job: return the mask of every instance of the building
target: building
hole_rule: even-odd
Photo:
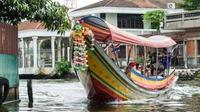
[[[70,36],[69,31],[66,31],[65,35],[63,35],[57,34],[57,31],[48,31],[43,27],[42,23],[24,22],[18,25],[18,42],[19,46],[18,50],[19,58],[19,74],[55,74],[55,70],[56,62],[60,61],[62,57],[63,58],[67,58],[69,61],[69,52],[70,48],[68,45],[68,39],[66,39]]]
[[[90,15],[99,17],[106,20],[109,23],[120,28],[125,31],[133,33],[137,35],[150,35],[155,34],[156,30],[155,29],[151,29],[151,23],[150,23],[143,21],[143,16],[147,11],[158,10],[163,10],[170,14],[174,13],[183,12],[183,10],[181,9],[176,9],[175,3],[181,1],[179,0],[104,0],[99,2],[80,8],[75,10],[70,13],[70,16],[75,19]],[[120,47],[120,51],[118,54],[119,61],[121,66],[126,66],[128,58],[129,53],[129,49],[132,47],[129,45],[121,45]],[[137,59],[135,58],[136,56],[138,60],[143,54],[142,50],[144,50],[144,47],[138,46],[134,46],[131,53],[131,59]],[[176,32],[180,32],[180,30],[161,30],[162,33],[167,33],[172,32],[170,33]],[[112,50],[107,51],[109,55],[112,55]]]
[[[180,44],[181,42],[182,44],[182,50],[180,49],[181,52],[178,52],[183,54],[182,57],[183,58],[184,58],[185,63],[185,67],[187,67],[191,68],[195,67],[195,68],[200,66],[200,29],[200,11],[193,11],[189,12],[184,12],[172,14],[168,14],[166,17],[165,22],[165,29],[182,30],[183,30],[184,35],[178,37],[181,38]]]
[[[69,53],[70,50],[69,43],[68,39],[70,35],[70,31],[66,31],[65,35],[61,35],[57,34],[57,31],[47,31],[42,25],[42,23],[38,23],[30,22],[25,21],[18,25],[18,38],[19,46],[18,51],[19,57],[19,74],[22,75],[45,74],[43,75],[55,74],[56,72],[55,70],[56,62],[60,61],[62,57],[63,58],[67,59],[68,61],[70,60]],[[83,2],[83,0],[82,0],[52,0],[58,2],[62,4],[62,5],[66,5],[69,9],[69,11],[76,9],[78,7],[84,6],[84,4],[79,4]],[[88,4],[93,3],[100,0],[91,0],[91,1],[86,4]]]
[[[41,23],[35,23],[23,22],[19,27],[19,70],[19,74],[55,74],[55,68],[56,62],[65,57],[69,59],[69,52],[70,48],[68,47],[67,40],[70,34],[68,32],[63,36],[58,35],[56,32],[50,32],[45,29],[44,28]],[[137,35],[148,35],[155,34],[156,30],[151,28],[151,23],[144,22],[142,17],[145,12],[159,9],[164,10],[170,14],[184,11],[181,9],[175,9],[175,3],[181,0],[164,0],[166,1],[160,0],[104,0],[72,11],[69,14],[71,18],[75,19],[90,15],[96,16],[104,19],[108,22],[120,28],[125,31],[133,33]],[[129,50],[132,47],[128,45],[120,45],[120,51],[118,54],[119,61],[121,66],[126,66],[128,58]],[[135,57],[141,57],[142,53],[141,51],[145,49],[140,46],[134,46],[131,53],[131,59],[135,59]],[[71,5],[71,9],[75,7],[75,5],[79,4],[78,1],[74,2],[71,0],[67,0],[62,3],[66,4]],[[162,33],[175,32],[180,32],[180,30],[161,30]],[[108,54],[112,55],[113,53],[111,49],[108,49]]]

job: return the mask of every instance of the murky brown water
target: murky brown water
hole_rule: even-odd
[[[186,82],[179,82],[173,89],[165,98],[153,99],[147,99],[137,100],[118,102],[112,102],[108,104],[104,105],[89,105],[87,100],[86,95],[82,86],[79,82],[75,81],[53,80],[34,80],[33,85],[34,101],[33,108],[28,108],[28,101],[26,84],[26,80],[20,80],[20,95],[21,103],[17,104],[4,105],[1,111],[6,112],[25,112],[29,111],[36,112],[74,112],[72,111],[81,112],[87,112],[91,111],[92,112],[96,111],[101,112],[114,112],[112,111],[119,112],[150,112],[148,111],[157,112],[185,112],[200,112],[200,81]]]

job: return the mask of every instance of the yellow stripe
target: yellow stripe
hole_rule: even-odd
[[[107,68],[104,67],[99,60],[96,59],[98,58],[94,58],[94,55],[89,55],[88,63],[91,70],[96,74],[98,74],[98,76],[102,79],[100,80],[98,80],[97,76],[96,79],[101,82],[103,81],[100,81],[103,80],[109,84],[113,87],[117,89],[117,90],[122,92],[123,93],[127,96],[127,93],[130,91],[127,91],[123,85],[119,83],[115,77],[114,78],[107,69]],[[103,85],[107,87],[120,96],[121,96],[125,99],[127,99],[127,97],[125,97],[118,93],[113,89],[109,87],[109,86],[105,84],[106,85]]]
[[[138,76],[136,74],[132,73],[131,74],[131,78],[137,81],[138,82],[142,83],[140,84],[151,85],[162,85],[168,82],[168,80],[172,78],[173,76],[174,78],[174,74],[170,75],[169,77],[165,79],[160,81],[158,80],[159,81],[148,80]]]

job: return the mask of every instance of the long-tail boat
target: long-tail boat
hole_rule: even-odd
[[[172,86],[174,85],[178,78],[179,77],[175,75],[174,70],[170,70],[166,76],[162,78],[155,78],[147,77],[133,69],[130,70],[132,71],[128,74],[132,77],[128,77],[113,61],[106,53],[103,48],[98,44],[102,43],[115,42],[119,43],[134,44],[155,48],[166,48],[172,46],[176,44],[171,38],[163,36],[154,36],[147,38],[135,35],[121,30],[114,26],[113,26],[102,19],[97,17],[92,16],[88,16],[83,18],[79,20],[79,26],[75,26],[74,31],[76,33],[76,28],[80,28],[78,31],[80,33],[77,35],[72,33],[72,36],[85,36],[83,43],[86,43],[87,55],[83,58],[86,58],[86,61],[82,63],[83,66],[89,64],[84,69],[80,69],[75,66],[75,70],[86,91],[88,99],[91,101],[97,102],[120,101],[134,99],[159,97],[169,91]],[[84,31],[80,31],[81,27],[88,28],[94,33],[90,36],[95,38],[94,39],[87,37]],[[77,42],[75,42],[74,49],[79,49],[76,46]],[[78,66],[80,63],[75,61],[74,64]],[[75,56],[75,60],[80,58],[80,56],[77,57]],[[75,53],[72,54],[75,55],[77,54]]]

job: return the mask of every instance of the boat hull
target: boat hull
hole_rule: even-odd
[[[176,81],[178,78],[174,73],[174,71],[170,71],[172,72],[167,76],[169,77],[164,78],[161,80],[145,78],[143,76],[137,75],[132,72],[132,76],[138,76],[134,78],[133,79],[129,77],[120,70],[108,56],[104,53],[103,49],[99,46],[98,47],[97,42],[94,47],[95,51],[89,50],[88,53],[88,64],[89,66],[87,71],[77,71],[77,73],[86,91],[88,99],[92,101],[96,102],[118,101],[131,99],[152,98],[160,96],[164,94],[168,91],[169,91],[172,86]],[[142,84],[146,84],[148,86],[142,86]]]

